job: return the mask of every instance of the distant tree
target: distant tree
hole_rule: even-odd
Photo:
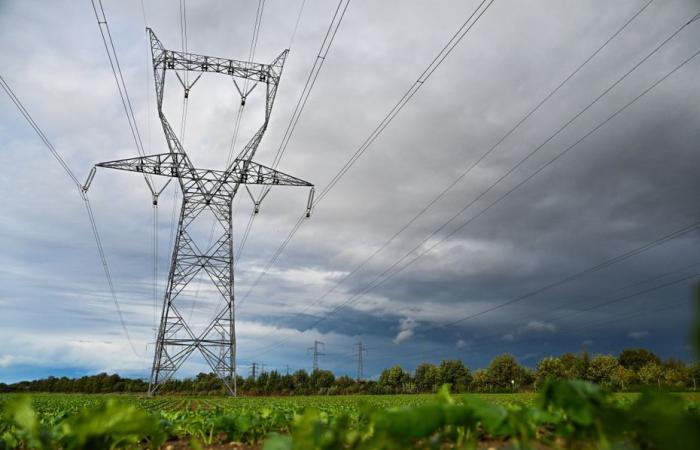
[[[339,394],[347,394],[354,393],[356,390],[352,388],[354,388],[357,384],[355,380],[346,375],[343,375],[335,379],[334,387],[337,387]]]
[[[272,370],[270,373],[269,384],[268,389],[270,393],[278,393],[284,389],[283,382],[283,377],[278,370]]]
[[[627,349],[623,350],[618,358],[619,364],[626,368],[637,372],[644,366],[649,363],[661,364],[661,361],[657,355],[650,351],[642,348],[637,348],[633,349]]]
[[[398,365],[383,371],[382,372],[379,379],[379,384],[390,392],[395,393],[401,392],[405,384],[410,380],[410,376]]]
[[[565,375],[564,377],[568,379],[581,379],[585,377],[581,373],[580,367],[582,365],[578,356],[574,354],[569,352],[562,355],[558,358],[562,365],[563,371]]]
[[[540,386],[548,379],[564,379],[568,378],[567,370],[561,360],[556,357],[545,357],[538,362],[536,375],[537,385]]]
[[[414,379],[418,392],[433,392],[440,381],[440,372],[437,366],[429,363],[423,363],[416,367]]]
[[[591,359],[588,370],[588,378],[589,380],[602,385],[610,387],[613,385],[613,381],[614,375],[619,365],[618,359],[611,355],[596,355]]]
[[[310,378],[308,373],[303,369],[297,371],[292,375],[293,381],[293,388],[295,392],[300,393],[306,393],[311,388],[310,383]]]
[[[614,370],[611,379],[612,383],[617,387],[622,390],[626,389],[633,383],[636,378],[636,373],[633,371],[624,367],[624,366],[618,364]]]
[[[578,359],[579,360],[578,367],[578,376],[580,379],[589,380],[590,369],[591,359],[588,351],[584,349],[581,353]]]
[[[255,381],[255,389],[257,393],[262,394],[269,394],[270,378],[270,372],[261,372],[257,377]]]
[[[281,376],[280,383],[280,393],[289,394],[293,393],[294,387],[294,380],[293,375],[289,374],[284,374],[286,375]]]
[[[462,392],[467,391],[472,380],[472,376],[468,368],[466,368],[461,360],[443,360],[438,368],[439,385],[450,383],[454,392]]]
[[[695,392],[697,389],[699,383],[700,385],[700,362],[696,362],[688,368],[688,386],[692,388]]]
[[[525,384],[529,384],[529,375],[526,371],[517,361],[514,356],[507,354],[503,354],[495,357],[491,362],[487,370],[489,385],[498,390],[514,390]]]
[[[316,393],[325,393],[325,391],[332,386],[335,380],[335,377],[332,371],[319,369],[312,372],[310,378],[310,385],[314,388]]]
[[[489,383],[489,379],[488,370],[484,369],[479,369],[474,372],[470,389],[476,392],[489,392],[493,389]]]
[[[663,374],[663,370],[662,366],[654,362],[650,362],[639,369],[638,374],[639,378],[643,383],[648,385],[655,384],[660,387]]]

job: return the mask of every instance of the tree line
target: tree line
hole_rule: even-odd
[[[455,392],[515,392],[536,390],[549,379],[579,379],[593,382],[613,391],[633,391],[652,387],[659,389],[684,391],[695,390],[700,379],[700,363],[687,364],[678,359],[670,358],[664,361],[648,349],[625,349],[617,356],[600,354],[591,356],[585,351],[578,354],[566,353],[558,357],[543,357],[534,369],[522,366],[510,353],[494,357],[488,367],[472,372],[458,360],[446,360],[438,365],[423,363],[416,368],[413,374],[405,371],[399,366],[384,370],[379,379],[379,384],[389,393],[432,392],[445,383],[450,383]]]
[[[516,392],[536,390],[548,379],[580,379],[594,382],[610,390],[633,391],[649,387],[671,390],[695,390],[700,379],[700,363],[688,364],[673,358],[663,361],[651,351],[639,348],[623,350],[618,357],[611,355],[590,355],[585,351],[579,354],[567,353],[557,357],[546,357],[540,360],[534,369],[521,365],[514,356],[507,354],[496,356],[486,368],[472,371],[459,360],[445,360],[438,364],[422,363],[412,373],[399,366],[384,369],[377,380],[356,380],[344,375],[337,377],[329,370],[317,370],[310,373],[304,370],[283,374],[275,370],[263,372],[256,377],[238,377],[236,381],[240,393],[244,395],[315,395],[429,393],[446,383],[451,384],[453,392]],[[121,393],[145,393],[149,387],[147,381],[103,373],[79,378],[55,377],[9,384],[0,383],[0,392]],[[214,373],[201,373],[194,377],[167,381],[159,392],[170,394],[225,394],[222,383]]]

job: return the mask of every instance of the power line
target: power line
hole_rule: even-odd
[[[102,39],[119,93],[123,107],[135,145],[140,156],[145,156],[146,154],[124,78],[102,2],[98,0],[99,12],[95,0],[91,1]],[[144,173],[143,177],[154,199],[153,224],[153,270],[154,320],[156,315],[157,305],[157,216],[157,198],[158,194],[154,184],[152,176]],[[105,272],[108,277],[111,290],[113,290],[109,271],[97,231],[94,227],[96,241],[105,268]],[[89,203],[86,203],[91,222],[95,222]],[[144,23],[146,25],[145,7],[142,2],[141,7]],[[148,125],[150,139],[150,118]],[[87,191],[82,194],[87,199]],[[116,302],[116,294],[112,292],[115,297]],[[150,95],[147,100],[150,102]]]
[[[600,308],[667,287],[675,285],[698,276],[698,274],[691,274],[689,277],[686,273],[682,278],[647,288],[631,293],[614,296],[603,302],[587,308],[586,311],[589,311]],[[653,277],[638,281],[633,282],[618,288],[612,292],[622,292],[628,289],[660,280],[669,276],[681,274],[690,269],[696,269],[700,264],[696,262]],[[413,358],[422,358],[426,356],[433,356],[441,349],[433,349],[431,350],[418,353],[413,351],[408,354],[397,355],[395,351],[391,351],[391,356],[395,358],[399,357],[404,358],[408,357]],[[537,318],[541,320],[551,321],[558,320],[562,318],[569,318],[578,315],[580,311],[576,311],[559,317],[551,315],[545,319],[538,313]],[[503,332],[498,332],[484,336],[480,336],[476,342],[482,343],[496,337],[503,337]],[[373,359],[384,359],[388,353],[382,353]],[[516,319],[522,322],[531,316],[526,315]],[[473,348],[475,341],[470,338],[469,345],[469,349]],[[585,303],[584,301],[577,300],[576,304]],[[553,311],[561,310],[564,307],[561,306]],[[430,329],[420,332],[423,334]],[[567,327],[568,332],[571,327]]]
[[[252,90],[248,91],[249,80],[245,79],[243,86],[243,91],[239,90],[242,99],[239,108],[235,122],[231,145],[226,163],[226,168],[230,165],[232,160],[233,152],[237,138],[245,106],[245,98]],[[253,34],[249,48],[248,63],[252,63],[256,52],[265,4],[265,0],[259,0],[256,12],[256,16],[254,24]],[[233,261],[234,269],[242,251],[243,246],[250,230],[248,228],[244,233],[241,243]],[[197,302],[202,284],[201,278],[194,293],[194,300],[190,312],[190,320]],[[215,229],[219,220],[214,218],[210,231],[207,248],[211,247]],[[216,310],[218,310],[222,300],[220,297]],[[232,78],[234,85],[238,88],[234,78]]]
[[[336,174],[313,203],[312,207],[315,208],[318,204],[371,145],[393,120],[447,57],[474,26],[495,0],[489,0],[486,6],[482,9],[487,0],[483,0],[460,27],[401,98],[392,108],[349,159]],[[243,301],[248,297],[264,276],[275,263],[300,227],[306,215],[302,215],[298,220],[288,235],[244,296]]]
[[[189,90],[191,87],[189,83],[189,72],[186,70],[182,70],[182,80],[180,80],[184,90],[180,127],[180,142],[184,147],[188,108]],[[186,0],[179,0],[179,26],[182,52],[187,54],[188,50],[187,23],[187,17]]]
[[[392,273],[389,273],[432,238],[445,228],[530,158],[608,93],[681,31],[692,22],[688,22],[677,30],[660,44],[650,53],[642,59],[585,107],[571,118],[554,133],[538,146],[531,151],[515,165],[467,204],[462,209],[441,225],[414,247],[377,276],[358,293],[352,296],[322,317],[320,321],[345,306],[355,301],[401,272],[481,216],[512,193],[534,178],[545,169],[574,148],[584,140],[604,126],[678,70],[684,66],[698,55],[700,51],[693,54],[647,88],[572,144],[557,154],[547,162],[476,214],[449,233],[419,253],[412,259]]]
[[[109,27],[103,5],[101,0],[97,0],[98,8],[94,0],[91,0],[91,2],[101,36],[109,61],[112,72],[116,83],[123,107],[135,145],[140,156],[145,156],[145,152],[133,109],[128,92]],[[152,177],[149,175],[143,174],[144,179],[151,193],[154,193],[154,188]]]
[[[234,122],[234,127],[228,155],[226,161],[227,168],[233,159],[233,155],[241,123],[245,108],[247,95],[251,93],[252,89],[248,90],[249,80],[245,79],[243,89],[239,89],[238,84],[233,83],[241,96],[241,101]],[[258,2],[251,41],[249,48],[248,63],[252,62],[256,52],[264,9],[265,4],[265,0],[258,0]],[[234,259],[234,268],[236,264],[241,254],[249,233],[252,220],[253,220],[253,212],[251,212],[251,216],[245,230]],[[209,246],[213,237],[213,232],[216,225],[215,219],[210,230]]]
[[[479,20],[484,13],[488,10],[495,0],[490,0],[482,10],[481,8],[488,0],[483,0],[419,76],[399,101],[390,111],[345,164],[341,168],[326,186],[319,194],[313,205],[318,205],[328,193],[339,181],[379,136],[383,131],[393,120],[436,70]]]
[[[249,81],[247,78],[243,84],[243,90],[239,89],[234,80],[234,84],[239,91],[241,96],[241,100],[237,114],[234,123],[234,128],[231,142],[226,162],[226,166],[228,167],[233,159],[233,155],[246,103],[246,97],[252,91],[248,91]],[[248,63],[252,62],[256,52],[264,9],[265,4],[265,0],[258,0],[258,2],[251,41],[249,48]]]
[[[181,44],[181,48],[183,52],[187,52],[188,45],[187,40],[187,36],[184,30],[187,26],[186,15],[186,8],[184,4],[184,0],[180,0],[179,5],[179,24]],[[173,241],[175,233],[175,228],[177,216],[178,192],[176,186],[173,190],[171,214],[170,219],[170,231],[168,243],[168,248],[173,248]],[[183,99],[180,118],[180,142],[184,147],[186,128],[186,122],[188,110],[188,95],[183,95]],[[149,69],[152,62],[150,51],[150,41],[148,42],[147,65]],[[183,71],[184,87],[188,85],[189,71]]]
[[[272,168],[277,168],[285,151],[289,143],[313,88],[320,73],[350,2],[350,0],[340,0],[337,6],[314,62],[310,70],[300,96],[298,100],[277,151],[273,159]],[[264,197],[269,192],[269,188],[261,191],[256,201],[254,198],[255,210],[250,216],[238,251],[237,259],[240,257],[254,223],[256,213],[260,203]]]
[[[541,172],[584,140],[609,122],[665,80],[700,54],[700,51],[697,51],[659,79],[580,138],[555,156],[531,174],[495,200],[485,208],[419,254],[397,270],[389,273],[393,269],[431,238],[455,219],[508,175],[516,169],[512,168],[467,205],[459,212],[401,258],[395,262],[376,277],[360,291],[318,318],[306,329],[311,329],[342,308],[356,301],[367,293],[389,280],[465,227]],[[642,247],[652,248],[660,243],[688,233],[698,228],[700,222],[696,222],[683,229],[677,231],[659,239],[658,243],[654,241]],[[517,298],[503,304],[457,320],[450,324],[455,324],[478,316],[523,300],[524,298]],[[600,264],[603,268],[633,255],[624,254]],[[543,143],[527,155],[515,167],[521,164],[544,145]],[[634,67],[612,85],[615,86],[641,64],[637,63]],[[606,93],[610,91],[612,86],[594,100],[595,104]],[[646,60],[662,46],[660,45],[641,61]],[[628,253],[636,254],[645,250],[640,248]],[[556,285],[563,284],[569,280],[560,280]],[[570,279],[577,278],[581,274],[573,274]],[[545,290],[555,286],[546,286],[540,290]],[[591,268],[586,271],[600,270],[598,268]],[[525,298],[536,295],[530,292]],[[594,104],[590,103],[584,110],[589,108]],[[584,112],[579,112],[575,117],[579,116]],[[560,133],[564,126],[555,133]],[[544,142],[549,142],[554,135]],[[668,38],[662,45],[671,40]],[[678,29],[682,30],[687,24]],[[672,37],[680,32],[676,31]],[[277,344],[272,344],[273,349]]]
[[[567,331],[586,330],[603,325],[627,321],[632,318],[643,316],[652,313],[656,313],[673,309],[688,304],[687,300],[667,304],[658,309],[647,309],[637,310],[630,314],[617,316],[613,318],[600,321],[593,321],[584,323],[571,327],[567,327]],[[436,356],[436,349],[430,351],[422,352],[419,354],[413,353],[404,357],[409,360],[417,360]],[[513,344],[503,340],[503,333],[486,336],[492,338],[500,338],[504,345],[511,347]],[[519,343],[530,342],[534,342],[542,337],[540,336],[532,336],[532,337],[518,340]],[[473,343],[470,341],[470,346],[466,347],[462,351],[473,351]],[[442,359],[446,357],[444,353],[435,359]],[[372,360],[386,360],[380,357]],[[489,348],[493,351],[493,346]],[[483,338],[478,341],[482,342]]]
[[[588,312],[644,295],[653,292],[691,280],[700,276],[697,272],[673,280],[659,284],[630,293],[612,297],[604,301],[577,311],[573,311],[558,318],[550,317],[546,320],[553,320],[568,319],[575,317],[584,312]],[[411,351],[411,354],[399,355],[392,353],[394,357],[398,356],[402,357],[419,358],[431,355],[435,355],[439,349],[433,349],[428,351],[417,353]],[[503,338],[503,332],[499,332],[480,337],[476,342],[483,343],[495,338]],[[680,271],[685,271],[689,268],[697,266],[699,263],[695,263],[664,275],[674,274]],[[585,328],[579,322],[578,326],[566,326],[567,331],[577,328]],[[616,290],[623,290],[638,284],[639,283],[633,283]],[[440,327],[432,327],[421,332],[425,333]],[[652,281],[660,277],[654,277],[644,281],[647,282]],[[474,339],[469,344],[475,344]]]
[[[241,96],[241,100],[234,124],[234,128],[231,142],[225,166],[228,168],[232,161],[235,145],[238,135],[247,97],[255,86],[248,91],[249,79],[244,79],[243,88],[241,91],[233,78],[234,85]],[[257,48],[265,4],[265,0],[258,0],[254,25],[251,41],[249,48],[248,63],[251,64],[255,56]],[[234,270],[241,254],[249,233],[252,221],[253,211],[245,231],[238,249],[233,260]],[[211,246],[216,225],[217,226],[218,220],[214,218],[210,231],[207,248]],[[195,297],[192,308],[190,312],[191,316],[198,297],[201,286],[200,281],[195,292]],[[217,311],[221,303],[222,299],[220,298],[216,308]],[[238,308],[236,304],[234,310]]]
[[[125,322],[123,315],[116,293],[107,259],[105,253],[90,202],[86,192],[82,193],[87,213],[90,221],[91,227],[96,244],[108,285],[118,316],[120,323],[133,353],[137,356],[139,356],[132,341]]]
[[[336,35],[348,8],[350,0],[340,0],[332,18],[314,62],[308,75],[300,96],[296,104],[292,115],[283,136],[272,163],[273,168],[277,167],[289,143],[315,84],[325,62]]]
[[[455,325],[463,322],[511,305],[539,294],[550,289],[557,287],[586,275],[596,272],[642,253],[677,238],[683,236],[700,229],[700,222],[696,222],[645,244],[632,250],[604,261],[596,265],[575,273],[555,282],[549,284],[535,290],[509,300],[493,307],[454,320],[442,325],[433,327],[426,331]]]
[[[433,326],[421,331],[424,333],[438,329],[450,327],[462,322],[513,304],[540,294],[548,290],[558,287],[582,277],[604,269],[633,257],[678,238],[700,229],[700,221],[698,221],[673,231],[657,238],[640,246],[615,256],[582,270],[551,283],[547,284],[525,294],[513,298],[488,309],[456,319],[446,323]],[[312,323],[306,327],[306,330],[312,329],[340,308],[336,308],[318,318]],[[264,347],[255,353],[258,355],[268,353],[283,344],[283,341],[279,341]]]
[[[113,300],[121,326],[133,353],[137,356],[140,356],[136,350],[129,334],[115,290],[110,270],[96,223],[94,215],[87,193],[83,191],[82,186],[75,175],[32,117],[28,111],[2,76],[0,74],[0,85],[17,108],[47,147],[51,153],[74,183],[78,189],[84,203],[105,275],[111,296]]]
[[[638,10],[599,47],[591,54],[539,102],[517,122],[494,144],[435,197],[431,200],[406,223],[368,257],[342,278],[336,282],[331,287],[302,310],[302,314],[322,302],[325,298],[336,290],[338,286],[350,278],[372,260],[421,217],[450,191],[483,160],[490,154],[536,112],[611,42],[654,1],[650,0]]]
[[[158,197],[171,181],[169,180],[157,195],[153,195],[152,216],[152,245],[153,267],[153,320],[152,327],[154,334],[154,341],[157,340],[157,323],[158,301],[158,274],[159,270],[158,263],[159,246],[158,229],[159,218],[158,211]],[[150,154],[151,150],[151,122],[150,118],[151,104],[151,94],[148,84],[150,77],[150,53],[149,44],[146,47],[146,90],[146,112],[148,153]],[[140,4],[144,27],[148,30],[148,23],[144,1],[141,0]]]
[[[146,86],[147,112],[146,116],[147,130],[147,138],[148,150],[150,154],[152,141],[151,124],[151,118],[150,114],[151,108],[151,92],[149,88],[150,72],[150,52],[147,35],[146,38],[146,63],[145,67],[146,79]],[[143,0],[141,0],[141,9],[144,27],[148,29],[148,21],[147,21],[145,5]]]
[[[79,190],[80,190],[82,186],[80,182],[69,167],[65,161],[57,151],[31,116],[4,78],[0,74],[0,85],[17,108],[49,150],[52,155],[57,161]]]
[[[293,30],[288,47],[291,50],[294,41],[296,36],[297,32],[305,6],[306,0],[301,0],[300,6],[295,25],[293,29]]]

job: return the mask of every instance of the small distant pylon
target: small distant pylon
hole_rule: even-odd
[[[361,341],[356,344],[358,353],[357,354],[357,381],[362,381],[364,377],[363,368],[363,357],[365,353],[366,355],[367,349],[363,345]]]
[[[251,365],[251,372],[252,380],[255,381],[256,379],[257,370],[258,364],[255,362],[254,361]]]
[[[325,347],[324,346],[326,345],[322,342],[317,340],[315,340],[313,346],[308,348],[308,350],[313,352],[313,372],[319,370],[318,357],[320,356],[324,356],[325,354],[320,352],[319,350],[319,346]]]

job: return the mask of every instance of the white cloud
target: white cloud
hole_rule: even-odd
[[[0,356],[0,367],[8,367],[13,364],[14,360],[13,355],[4,354]]]
[[[633,339],[640,339],[649,336],[650,333],[647,331],[633,331],[628,333],[628,337],[632,338]]]
[[[299,268],[301,269],[294,268],[282,270],[273,270],[274,274],[282,280],[305,285],[326,285],[334,281],[338,280],[347,275],[347,272],[339,271],[328,271],[305,267]]]
[[[536,332],[534,333],[541,332],[555,332],[557,329],[555,325],[551,323],[537,320],[532,320],[525,325],[519,328],[518,331],[519,333]]]
[[[521,362],[529,360],[534,359],[539,355],[535,353],[527,353],[525,354],[518,357],[518,358]]]
[[[524,325],[517,328],[514,332],[505,334],[501,338],[501,340],[510,342],[515,341],[516,337],[522,335],[526,334],[545,333],[554,333],[557,329],[555,325],[549,322],[542,321],[538,320],[531,320]]]
[[[73,333],[61,332],[53,330],[50,335],[36,332],[31,335],[0,336],[3,342],[7,344],[7,353],[0,356],[0,367],[6,368],[21,364],[34,366],[55,368],[64,367],[89,369],[96,372],[143,371],[150,356],[146,351],[145,342],[135,339],[134,343],[140,355],[135,355],[130,349],[128,344],[123,338],[116,341],[104,341],[102,336],[98,334],[90,334],[83,332],[78,336]],[[18,349],[18,353],[12,353],[12,349]]]
[[[394,344],[398,344],[407,340],[414,336],[414,330],[417,324],[413,319],[409,318],[404,318],[400,320],[399,331],[397,335],[393,340]]]
[[[463,348],[464,348],[470,345],[471,344],[462,339],[459,339],[456,343],[456,348],[460,349]]]

